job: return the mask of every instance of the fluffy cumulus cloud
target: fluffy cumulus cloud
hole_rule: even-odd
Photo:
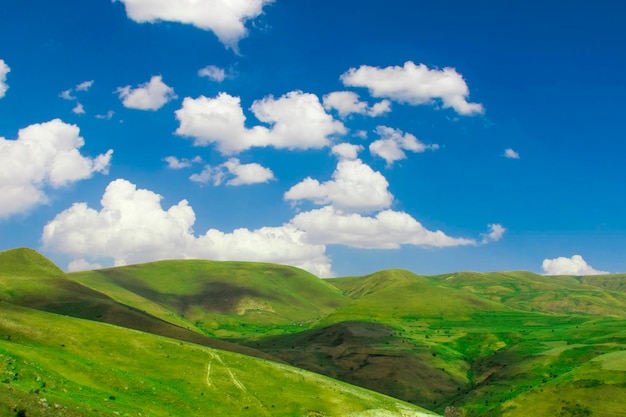
[[[203,184],[211,183],[216,186],[222,184],[225,179],[231,177],[226,182],[226,186],[235,186],[246,185],[269,182],[275,178],[273,172],[269,169],[262,166],[256,163],[243,164],[236,158],[230,158],[228,161],[216,167],[211,167],[210,165],[206,165],[202,172],[190,176],[191,181]]]
[[[389,183],[381,173],[376,171],[358,159],[350,160],[340,160],[335,171],[332,176],[332,180],[322,183],[315,179],[308,177],[292,187],[284,194],[284,199],[296,202],[302,200],[310,200],[317,204],[324,205],[329,204],[338,209],[354,212],[372,212],[389,207],[393,201],[393,196],[388,190]]]
[[[505,149],[504,155],[506,158],[513,159],[518,159],[520,158],[519,153],[514,150],[510,148],[506,148],[508,149]]]
[[[575,255],[570,258],[564,257],[558,257],[554,259],[545,259],[542,264],[543,271],[547,275],[575,275],[579,276],[586,275],[594,275],[607,274],[610,272],[596,270],[585,261],[581,255]]]
[[[440,100],[444,108],[451,108],[461,115],[470,115],[484,112],[483,106],[478,103],[471,103],[467,101],[469,94],[469,89],[463,77],[453,68],[447,67],[442,70],[436,69],[430,69],[424,64],[417,65],[409,61],[402,66],[393,66],[383,68],[363,65],[358,68],[352,68],[342,75],[341,79],[346,86],[359,87],[367,87],[372,96],[386,98],[413,105],[428,104],[436,100]]]
[[[116,0],[123,3],[129,18],[139,23],[163,21],[170,21],[193,25],[201,29],[214,32],[220,41],[228,47],[236,49],[238,41],[247,35],[247,30],[245,26],[246,21],[253,19],[261,14],[264,6],[273,2],[273,0]]]
[[[371,143],[369,147],[371,153],[384,159],[388,165],[392,165],[397,160],[405,159],[406,155],[404,151],[408,151],[417,153],[424,152],[429,149],[434,150],[438,149],[439,145],[435,144],[429,145],[425,144],[420,141],[413,135],[409,133],[405,133],[400,130],[384,126],[378,126],[375,131],[381,138]]]
[[[394,249],[404,245],[410,245],[440,247],[447,247],[465,245],[475,245],[477,241],[470,239],[448,237],[443,231],[429,231],[407,213],[390,210],[381,211],[374,217],[365,216],[355,213],[345,213],[330,206],[319,209],[301,213],[292,219],[291,224],[306,232],[308,241],[313,244],[340,244],[358,248],[375,249]]]
[[[77,203],[59,214],[44,227],[42,238],[45,247],[49,250],[74,256],[81,266],[80,259],[93,259],[108,258],[113,259],[115,266],[163,259],[186,258],[272,262],[291,265],[306,269],[319,276],[332,276],[324,245],[307,243],[305,233],[291,225],[268,227],[252,230],[241,228],[228,233],[211,228],[199,237],[192,230],[196,215],[185,199],[165,210],[161,205],[161,196],[149,190],[139,188],[122,178],[109,183],[101,200],[102,209],[96,210],[83,203]]]
[[[0,98],[4,97],[8,88],[8,86],[6,82],[7,80],[7,75],[10,71],[10,67],[7,65],[3,59],[0,59]]]
[[[352,160],[357,159],[359,153],[364,147],[360,145],[356,145],[348,143],[341,143],[332,147],[332,153],[342,159],[347,159]]]
[[[325,95],[323,99],[324,107],[328,110],[335,109],[342,118],[344,118],[353,113],[367,115],[373,117],[375,117],[388,112],[391,111],[391,104],[387,99],[377,103],[370,107],[367,102],[360,101],[358,94],[348,91],[340,91]]]
[[[287,148],[319,148],[327,146],[330,142],[329,137],[335,134],[343,134],[347,131],[342,123],[333,119],[330,115],[326,113],[316,95],[299,91],[292,91],[277,99],[271,96],[254,102],[251,108],[257,119],[272,126],[269,133],[273,146]]]
[[[226,93],[221,93],[215,98],[200,97],[196,99],[184,98],[182,107],[175,112],[180,125],[175,134],[193,138],[195,146],[207,146],[214,143],[222,154],[234,154],[251,148],[272,146],[277,148],[296,149],[322,148],[328,146],[332,135],[343,134],[346,130],[343,124],[325,112],[317,96],[293,90],[277,99],[271,96],[254,102],[251,109],[256,118],[271,127],[260,125],[249,128],[245,127],[246,120],[239,97],[234,97]]]
[[[154,76],[148,81],[135,88],[129,86],[119,87],[116,91],[125,107],[130,108],[144,110],[158,110],[170,100],[177,98],[172,87],[167,86],[162,80],[162,76]]]
[[[10,140],[0,137],[0,197],[0,218],[16,214],[48,201],[45,188],[59,188],[90,177],[97,172],[107,173],[111,158],[112,150],[93,158],[81,155],[79,150],[84,144],[84,140],[79,134],[79,127],[67,124],[58,119],[44,123],[31,125],[20,130],[16,140]]]

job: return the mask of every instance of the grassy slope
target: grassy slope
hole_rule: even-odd
[[[104,294],[68,279],[65,274],[48,259],[31,249],[22,248],[0,252],[0,299],[10,303],[44,311],[112,324],[213,347],[265,358],[270,358],[266,353],[207,337],[182,327],[170,323],[143,311],[132,304],[121,304]]]
[[[594,416],[610,416],[626,386],[626,371],[620,369],[626,347],[626,293],[625,276],[575,277],[546,277],[524,272],[498,273],[463,273],[424,277],[400,270],[388,270],[365,276],[321,281],[297,269],[264,264],[193,261],[170,261],[68,275],[71,279],[161,319],[262,350],[289,363],[366,387],[443,412],[447,406],[460,406],[468,416],[519,416],[527,408],[537,415],[583,415],[591,409]],[[555,403],[553,396],[558,394],[561,402]]]
[[[178,325],[182,325],[208,335],[223,337],[237,337],[241,335],[294,332],[326,316],[348,301],[339,290],[305,271],[292,267],[259,263],[198,261],[166,261],[70,274],[69,278],[84,285],[98,290],[123,303],[136,306],[155,316]]]
[[[220,416],[246,415],[255,416],[361,416],[374,415],[419,416],[423,410],[391,398],[318,375],[276,363],[100,323],[57,315],[0,302],[0,416],[15,416],[21,409],[29,416],[83,416],[130,415],[169,416],[173,415]]]
[[[519,310],[551,312],[563,314],[578,314],[611,315],[626,317],[626,281],[623,276],[580,277],[568,276],[542,276],[527,272],[489,273],[469,273],[465,272],[438,276],[432,278],[444,285],[484,297]]]
[[[411,347],[403,349],[405,353],[416,352],[422,366],[415,369],[415,376],[419,378],[421,369],[441,370],[456,386],[457,392],[434,387],[426,383],[416,384],[422,392],[421,405],[441,411],[447,406],[460,406],[469,415],[524,415],[526,405],[535,401],[536,415],[569,415],[590,408],[595,416],[610,416],[625,392],[626,372],[614,370],[610,374],[600,366],[590,366],[594,359],[606,354],[620,356],[626,349],[624,296],[619,291],[623,277],[586,278],[576,277],[544,277],[529,273],[495,273],[489,274],[463,273],[433,277],[418,277],[404,271],[391,270],[362,277],[355,277],[330,281],[354,299],[353,303],[328,318],[356,315],[376,322],[389,324]],[[402,383],[391,383],[379,390],[402,398]],[[557,392],[562,402],[552,406],[552,395]],[[606,401],[587,401],[594,396]],[[525,402],[520,406],[514,400]],[[425,351],[431,355],[418,354]]]

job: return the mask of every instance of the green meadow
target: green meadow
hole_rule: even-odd
[[[0,253],[0,416],[35,415],[81,416],[85,415],[174,416],[188,415],[235,416],[414,416],[431,413],[448,416],[626,416],[626,275],[545,277],[527,272],[472,273],[468,272],[423,277],[404,270],[385,270],[365,276],[323,280],[294,267],[257,263],[198,261],[168,261],[66,274],[41,255],[27,248]]]

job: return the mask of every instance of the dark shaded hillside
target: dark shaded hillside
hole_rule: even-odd
[[[427,411],[388,397],[315,374],[274,362],[126,329],[120,327],[43,312],[0,301],[0,417],[55,417],[140,416],[201,416],[222,417],[243,416],[276,417],[341,415],[346,416],[380,415],[402,417],[427,417]]]
[[[466,388],[465,384],[431,363],[433,350],[426,346],[418,346],[402,337],[402,333],[384,324],[368,322],[347,322],[347,321],[290,335],[275,336],[249,342],[249,346],[259,349],[278,357],[292,365],[383,393],[416,404],[432,404],[454,396],[461,387]]]
[[[185,261],[166,261],[70,274],[68,278],[102,292],[121,302],[140,303],[143,309],[167,321],[186,326],[200,333],[221,337],[235,337],[257,329],[262,335],[272,328],[275,332],[291,331],[320,320],[346,303],[348,299],[335,287],[305,271],[292,267],[259,263],[199,261],[189,260]]]
[[[597,395],[605,400],[600,404],[594,404],[594,415],[609,417],[617,405],[616,399],[607,394],[619,390],[626,394],[626,372],[614,372],[589,364],[607,355],[620,355],[626,351],[626,324],[621,294],[591,285],[578,277],[545,277],[525,272],[480,274],[463,273],[432,277],[424,277],[400,270],[388,270],[364,276],[328,280],[352,300],[325,318],[319,327],[298,334],[252,339],[245,343],[280,357],[292,364],[363,386],[443,412],[448,407],[456,407],[468,416],[526,416],[514,399],[535,398],[538,402],[536,415],[568,415],[573,410],[589,410],[589,396]],[[553,403],[540,387],[552,392],[556,383],[559,387],[562,403]]]
[[[0,253],[0,300],[13,304],[47,312],[106,323],[199,344],[265,358],[270,358],[268,355],[256,350],[210,338],[160,319],[132,306],[119,303],[106,295],[66,278],[65,274],[49,260],[31,249],[17,249]]]

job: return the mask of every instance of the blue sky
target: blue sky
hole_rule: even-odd
[[[177,258],[268,261],[296,265],[321,276],[359,275],[394,266],[427,275],[456,271],[530,270],[535,272],[583,274],[626,271],[626,187],[624,110],[626,49],[625,7],[614,1],[469,2],[257,0],[142,0],[5,1],[0,9],[0,250],[23,246],[37,248],[67,270]]]

